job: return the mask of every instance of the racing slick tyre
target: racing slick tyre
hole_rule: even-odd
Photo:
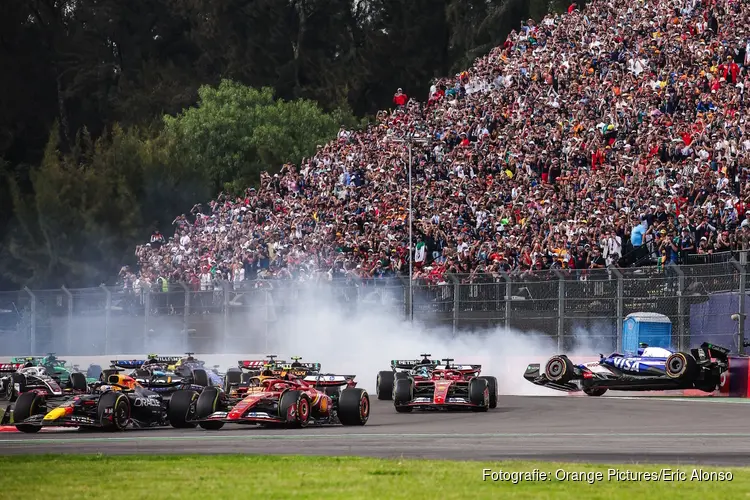
[[[665,367],[666,375],[670,378],[685,381],[691,381],[697,376],[698,366],[696,361],[692,354],[683,352],[678,352],[670,355],[665,362]]]
[[[393,396],[393,389],[395,378],[395,373],[392,371],[380,371],[377,376],[376,381],[376,395],[379,400],[391,400]]]
[[[402,413],[408,413],[413,411],[413,407],[406,405],[413,400],[413,385],[411,379],[396,379],[393,391],[393,396],[394,406],[397,412]]]
[[[408,379],[409,378],[409,374],[406,372],[396,372],[394,375],[394,380]]]
[[[204,387],[208,387],[210,386],[209,382],[209,378],[207,373],[205,369],[197,368],[192,371],[193,379],[193,384]]]
[[[239,386],[242,382],[242,378],[243,372],[238,368],[229,368],[225,374],[224,385],[224,391],[228,393],[232,385]]]
[[[130,404],[126,395],[119,392],[110,391],[103,394],[99,400],[97,410],[99,420],[103,428],[110,431],[124,431],[130,420]]]
[[[481,379],[486,380],[488,384],[489,394],[489,408],[494,410],[497,406],[497,398],[498,392],[497,385],[497,381],[496,377],[490,376],[482,376],[477,378]]]
[[[20,394],[24,393],[26,389],[26,379],[25,375],[18,373],[13,373],[10,378],[9,383],[6,394],[7,399],[12,402],[17,400]]]
[[[88,387],[86,376],[82,373],[78,372],[72,372],[69,377],[69,384],[71,389],[75,391],[86,392]]]
[[[86,378],[93,379],[99,379],[102,373],[102,369],[100,365],[91,364],[87,370],[86,374]]]
[[[574,369],[573,364],[567,356],[561,355],[559,356],[554,356],[549,359],[545,367],[545,375],[551,382],[565,383],[569,382],[574,375],[573,370]]]
[[[222,404],[222,393],[218,388],[212,387],[208,387],[201,392],[197,399],[195,406],[195,415],[197,419],[202,420],[207,418],[216,411],[220,411]],[[208,430],[219,430],[224,426],[224,422],[218,421],[202,421],[197,424],[202,428]]]
[[[584,387],[582,390],[587,396],[598,397],[603,395],[607,392],[607,388],[598,388]]]
[[[44,398],[35,392],[22,393],[18,398],[13,411],[13,421],[22,421],[32,416],[44,413],[44,409],[45,403]],[[17,424],[16,429],[25,433],[35,433],[41,431],[41,425]]]
[[[278,408],[280,417],[286,419],[287,426],[300,427],[306,427],[309,422],[311,409],[310,401],[307,395],[300,391],[290,390],[283,393],[280,398]],[[290,410],[293,406],[294,410],[290,416]]]
[[[469,400],[472,405],[471,410],[477,412],[484,412],[488,411],[490,394],[488,381],[483,379],[477,378],[470,380],[468,388]]]
[[[193,422],[196,414],[196,407],[195,402],[198,398],[198,393],[191,390],[178,390],[172,394],[169,403],[167,414],[170,425],[175,428],[195,428],[197,424]]]
[[[343,426],[361,426],[365,425],[369,418],[370,408],[370,401],[368,393],[364,389],[358,388],[347,388],[342,391],[338,404],[338,408],[337,412],[339,420]]]

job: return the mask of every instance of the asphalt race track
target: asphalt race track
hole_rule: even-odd
[[[80,453],[134,454],[149,453],[194,453],[205,454],[228,453],[345,455],[486,460],[516,459],[623,463],[645,463],[745,465],[750,462],[750,401],[722,398],[671,399],[647,397],[617,398],[500,396],[497,410],[484,413],[415,412],[411,414],[396,414],[390,402],[372,401],[371,417],[366,427],[334,427],[291,430],[266,429],[255,426],[227,426],[219,431],[206,431],[201,429],[179,430],[168,428],[137,430],[117,434],[73,431],[34,434],[0,433],[0,450],[3,454]]]

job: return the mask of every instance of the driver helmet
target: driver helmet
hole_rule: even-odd
[[[272,376],[274,375],[273,370],[273,365],[271,364],[265,364],[264,367],[263,371],[261,373],[262,376]]]
[[[429,371],[426,367],[422,366],[415,369],[415,375],[422,377],[429,378]]]

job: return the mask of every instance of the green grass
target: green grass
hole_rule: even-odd
[[[417,498],[470,499],[509,497],[521,499],[568,498],[604,499],[623,498],[676,498],[725,499],[748,496],[750,489],[750,468],[703,467],[702,471],[732,471],[732,481],[689,481],[693,466],[625,465],[617,466],[537,462],[467,462],[346,457],[255,456],[241,455],[201,456],[124,456],[60,455],[32,456],[24,455],[0,457],[0,490],[3,498],[55,498],[60,500],[102,498],[124,495],[135,498],[220,500],[247,497],[258,498],[341,499],[413,499]],[[609,467],[632,472],[653,472],[665,468],[684,471],[688,480],[671,482],[658,481],[606,480]],[[483,468],[530,473],[536,469],[553,475],[548,481],[497,482],[481,480]],[[553,477],[558,468],[568,472],[603,473],[604,479],[590,484],[585,481],[560,481]]]

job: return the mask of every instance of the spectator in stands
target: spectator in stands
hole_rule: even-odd
[[[414,258],[414,279],[443,284],[449,271],[477,281],[487,274],[499,280],[501,272],[524,276],[548,269],[573,269],[582,278],[600,265],[689,261],[690,256],[750,248],[750,139],[746,135],[750,3],[730,0],[615,3],[593,0],[564,14],[526,21],[508,35],[506,42],[478,60],[466,71],[432,82],[425,106],[407,97],[400,88],[393,97],[394,112],[378,112],[376,123],[360,131],[341,130],[336,139],[297,165],[284,165],[277,174],[263,174],[258,187],[236,197],[224,193],[174,220],[174,237],[165,242],[163,236],[136,250],[142,286],[152,286],[158,277],[194,282],[207,291],[219,277],[235,282],[270,278],[294,280],[384,280],[408,274],[408,259]],[[420,137],[413,145],[414,240],[408,240],[408,146],[391,138]]]

